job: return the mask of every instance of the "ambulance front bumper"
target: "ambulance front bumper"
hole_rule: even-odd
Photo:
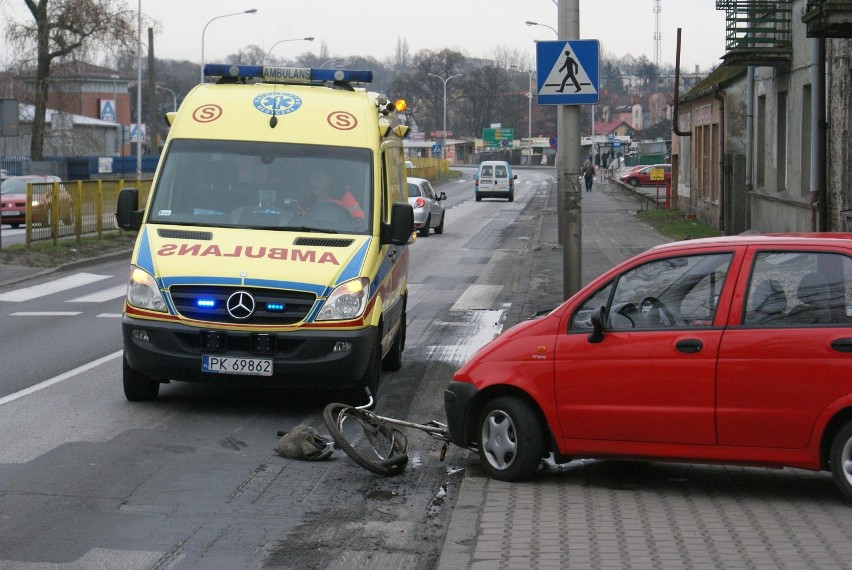
[[[364,376],[378,333],[376,327],[342,331],[311,330],[280,333],[264,333],[195,328],[180,324],[135,319],[125,315],[122,320],[125,356],[131,368],[154,379],[212,383],[217,382],[271,386],[286,388],[343,389],[362,385]],[[202,363],[204,355],[222,358],[251,359],[272,359],[272,376],[204,372]]]

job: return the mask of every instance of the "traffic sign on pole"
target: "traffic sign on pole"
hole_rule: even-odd
[[[597,104],[599,99],[599,40],[572,40],[564,41],[536,42],[536,50],[538,95],[537,102],[542,105],[570,105]]]

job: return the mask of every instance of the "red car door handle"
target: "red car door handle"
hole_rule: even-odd
[[[832,341],[831,346],[835,351],[841,352],[848,353],[852,352],[852,338],[843,338]]]
[[[675,346],[678,351],[689,354],[690,353],[697,353],[703,349],[703,344],[700,340],[696,339],[689,339],[683,340],[677,342]]]

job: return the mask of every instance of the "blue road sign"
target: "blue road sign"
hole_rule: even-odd
[[[566,41],[536,42],[537,84],[538,89],[537,102],[541,105],[568,105],[597,104],[599,99],[599,40],[572,40]]]
[[[432,153],[434,154],[438,154],[442,152],[442,145],[440,144],[435,143],[432,147]]]

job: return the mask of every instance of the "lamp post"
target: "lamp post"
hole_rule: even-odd
[[[116,144],[119,150],[120,155],[123,156],[122,126],[120,124],[118,119],[117,96],[117,87],[116,83],[120,76],[115,74],[109,76],[112,80],[113,86],[113,103],[114,121],[116,125]]]
[[[314,41],[314,37],[306,37],[302,38],[293,38],[280,40],[274,43],[270,48],[267,55],[268,60],[271,56],[272,50],[278,45],[285,42],[298,41],[307,41],[311,42]]]
[[[202,32],[201,47],[201,60],[200,83],[204,83],[204,63],[205,65],[204,50],[205,38],[206,30],[210,23],[218,19],[226,17],[244,14],[253,14],[258,11],[255,9],[249,9],[244,11],[217,16],[209,20],[205,25]]]
[[[443,83],[443,127],[442,136],[443,140],[442,153],[442,157],[445,156],[446,151],[447,129],[446,120],[447,98],[447,84],[450,79],[461,76],[463,74],[455,74],[447,77],[446,79],[438,75],[430,73],[426,74],[440,79]]]
[[[324,62],[318,67],[323,68],[325,68],[326,65],[331,64],[335,67],[339,65],[344,65],[346,64],[346,60],[341,58],[334,58],[336,59],[331,59]]]
[[[155,84],[155,88],[170,92],[173,98],[173,111],[177,111],[176,97],[176,93],[172,90],[166,87],[163,87]]]
[[[556,33],[557,39],[559,34],[558,33],[556,29],[546,24],[544,24],[532,21],[527,21],[524,23],[528,26],[539,26],[546,27],[553,31],[555,35]]]

